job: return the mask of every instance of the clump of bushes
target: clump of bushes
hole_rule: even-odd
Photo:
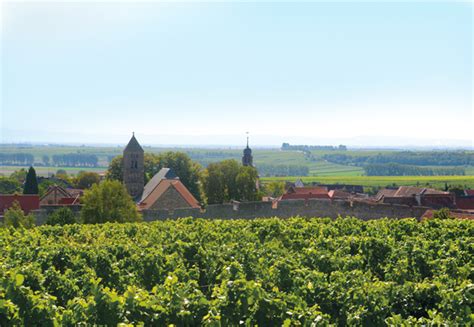
[[[65,207],[63,207],[59,209],[54,211],[53,213],[49,214],[47,219],[46,224],[51,225],[58,225],[62,226],[70,224],[74,224],[78,222],[77,221],[74,211],[73,213],[69,208]]]
[[[35,217],[31,214],[26,215],[22,209],[19,203],[15,201],[11,207],[5,212],[4,217],[4,227],[21,228],[32,228],[35,224]]]

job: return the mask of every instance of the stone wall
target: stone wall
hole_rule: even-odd
[[[143,210],[142,212],[144,221],[150,221],[191,217],[213,219],[247,219],[276,217],[287,218],[295,216],[308,217],[326,217],[333,218],[350,216],[365,220],[385,218],[404,218],[411,217],[419,219],[430,208],[393,204],[378,204],[359,201],[355,201],[320,199],[306,200],[285,200],[278,202],[277,208],[272,208],[272,202],[253,202],[230,204],[214,205],[210,205],[204,210],[191,208],[187,208],[171,210]],[[48,214],[60,207],[58,206],[44,206],[42,209],[33,211],[38,225],[44,224],[47,218]],[[71,208],[79,217],[80,206],[72,206]]]
[[[279,202],[277,208],[273,209],[271,202],[252,202],[236,204],[210,205],[205,210],[195,209],[177,209],[173,211],[161,210],[147,210],[143,211],[144,220],[148,221],[168,219],[174,219],[184,217],[191,217],[214,219],[236,219],[240,218],[247,219],[271,217],[289,218],[294,216],[311,217],[326,217],[333,218],[351,216],[366,220],[372,219],[389,218],[400,218],[413,217],[419,219],[429,209],[425,207],[410,206],[391,204],[374,204],[365,202],[338,200],[315,199],[310,201],[300,200],[285,200]]]

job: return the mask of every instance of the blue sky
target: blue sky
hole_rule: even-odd
[[[144,144],[237,144],[244,141],[246,131],[251,132],[253,144],[308,143],[371,145],[474,145],[474,125],[472,77],[472,4],[451,2],[385,3],[366,2],[314,3],[231,3],[89,2],[38,2],[2,2],[2,32],[1,53],[2,75],[1,142],[32,142],[125,143],[133,130]]]

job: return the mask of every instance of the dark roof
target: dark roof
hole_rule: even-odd
[[[140,201],[142,201],[148,197],[150,193],[154,190],[161,181],[165,179],[172,180],[179,179],[172,169],[170,168],[162,168],[159,172],[155,174],[149,182],[145,185],[143,193]]]
[[[125,151],[144,151],[143,149],[133,134],[132,137],[127,145],[124,150]]]

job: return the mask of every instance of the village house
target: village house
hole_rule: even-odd
[[[83,194],[83,190],[79,189],[73,189],[67,188],[67,189],[57,185],[54,185],[49,187],[44,195],[40,199],[40,206],[53,205],[67,206],[70,205],[76,205],[80,203],[80,198]]]
[[[422,188],[411,186],[401,186],[395,189],[389,189],[389,188],[380,190],[374,198],[375,202],[381,203],[400,204],[414,206],[424,206],[437,209],[445,207],[450,208],[455,208],[455,196],[451,193],[428,188]]]
[[[133,134],[131,139],[123,152],[123,178],[124,184],[128,192],[136,202],[139,210],[160,209],[165,209],[170,210],[188,208],[200,208],[199,203],[180,180],[173,170],[167,168],[163,168],[156,174],[151,179],[145,186],[144,183],[144,151]]]

